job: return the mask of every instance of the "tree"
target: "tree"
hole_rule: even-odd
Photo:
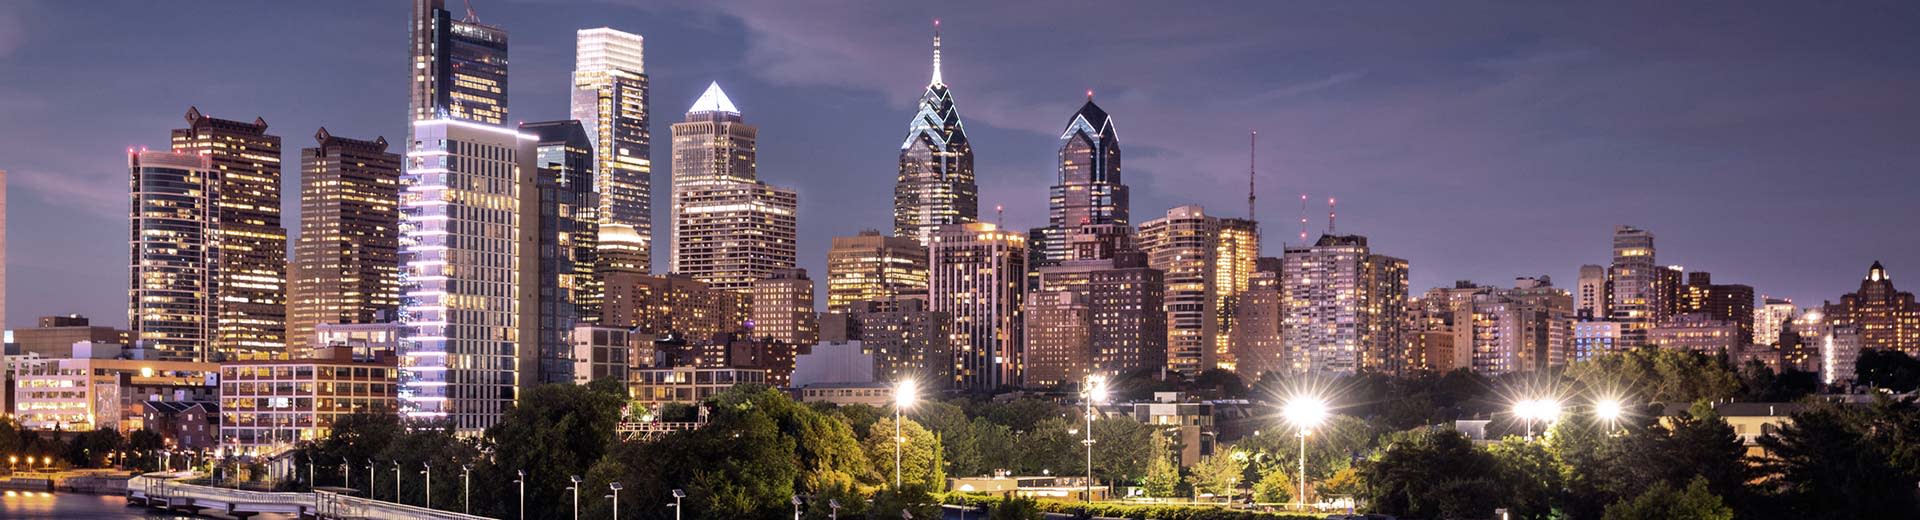
[[[519,488],[511,482],[517,471],[525,471],[530,477],[525,481],[528,510],[540,511],[561,506],[568,477],[586,474],[591,467],[610,451],[621,412],[627,403],[625,390],[612,380],[600,380],[587,385],[550,384],[523,390],[514,406],[505,412],[499,422],[487,430],[487,437],[493,444],[492,478],[482,480],[491,493],[475,492],[496,497],[515,497]],[[502,512],[518,508],[517,500],[499,500]],[[385,458],[405,458],[400,453]]]
[[[1730,520],[1734,517],[1733,510],[1709,490],[1707,480],[1696,476],[1684,489],[1677,489],[1664,483],[1657,484],[1646,492],[1630,500],[1623,500],[1605,509],[1604,520]]]
[[[1145,474],[1141,480],[1147,496],[1158,498],[1169,498],[1174,497],[1177,489],[1182,482],[1179,465],[1174,462],[1175,454],[1171,448],[1167,435],[1157,431],[1153,436],[1152,445],[1153,454],[1147,466]]]
[[[942,443],[942,450],[948,464],[949,473],[953,475],[975,476],[988,474],[990,470],[986,464],[971,421],[961,407],[945,402],[930,401],[916,404],[911,416],[921,422],[930,430],[938,432]]]
[[[1914,472],[1894,465],[1901,457],[1892,452],[1896,446],[1883,442],[1875,442],[1864,413],[1831,405],[1820,405],[1793,415],[1791,422],[1761,437],[1759,442],[1773,457],[1764,460],[1764,468],[1775,477],[1776,492],[1798,518],[1871,518],[1893,511],[1915,511],[1918,505],[1913,492],[1917,482]]]
[[[159,468],[158,452],[165,448],[165,440],[161,435],[150,430],[142,429],[133,432],[128,436],[127,449],[138,462],[134,467],[156,470]]]
[[[75,467],[99,467],[103,465],[111,452],[122,449],[124,440],[118,431],[110,429],[97,429],[80,434],[67,448],[66,459]]]
[[[1920,387],[1920,361],[1903,352],[1895,350],[1869,349],[1860,352],[1856,362],[1856,382],[1874,388],[1886,389],[1898,393],[1911,392]]]
[[[1236,494],[1234,489],[1242,478],[1244,453],[1216,449],[1214,454],[1202,458],[1194,466],[1191,471],[1193,483],[1198,493],[1210,493],[1217,497],[1230,498]]]
[[[1297,483],[1293,482],[1293,475],[1284,468],[1275,466],[1261,471],[1259,480],[1253,485],[1252,492],[1254,501],[1259,503],[1272,504],[1287,503],[1294,500],[1294,494],[1297,489]]]
[[[1414,432],[1396,439],[1383,448],[1378,458],[1362,466],[1359,472],[1365,483],[1367,501],[1376,511],[1407,517],[1484,518],[1492,516],[1493,509],[1502,503],[1506,495],[1495,478],[1499,475],[1494,458],[1485,452],[1475,449],[1470,439],[1452,430]]]
[[[1706,402],[1696,402],[1686,414],[1667,418],[1665,425],[1652,425],[1641,432],[1624,437],[1610,453],[1615,462],[1607,465],[1601,485],[1617,497],[1633,497],[1644,493],[1654,485],[1662,483],[1676,488],[1698,476],[1707,480],[1710,491],[1727,500],[1737,511],[1752,505],[1746,484],[1756,476],[1744,457],[1746,449],[1741,439],[1727,423]]]
[[[928,489],[939,489],[945,485],[944,462],[938,437],[909,418],[901,422],[901,436],[906,441],[900,444],[902,482]],[[895,445],[894,438],[894,421],[892,417],[885,417],[876,422],[865,442],[865,454],[878,476],[878,480],[890,486],[893,481]]]
[[[1113,482],[1132,482],[1144,475],[1149,460],[1153,455],[1153,444],[1154,428],[1127,416],[1103,416],[1093,421],[1093,435],[1095,442],[1093,453],[1093,463],[1097,478]]]
[[[1495,481],[1508,491],[1507,503],[1513,518],[1545,519],[1549,517],[1556,493],[1563,488],[1562,469],[1559,462],[1545,444],[1509,437],[1487,449],[1497,467]]]
[[[1624,389],[1641,402],[1690,402],[1698,400],[1711,401],[1734,397],[1741,389],[1739,378],[1718,359],[1694,352],[1646,347],[1597,356],[1593,359],[1570,366],[1566,372],[1569,377],[1582,383],[1589,388]]]

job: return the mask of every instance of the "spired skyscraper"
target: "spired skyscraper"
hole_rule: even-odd
[[[606,243],[617,243],[642,269],[650,269],[653,239],[649,112],[648,76],[644,72],[644,41],[641,36],[603,27],[576,32],[576,63],[571,101],[571,116],[585,127],[595,155],[594,190],[599,193],[598,224],[619,238]]]
[[[1122,183],[1120,146],[1112,118],[1094,102],[1090,91],[1087,100],[1070,119],[1060,138],[1057,184],[1050,188],[1050,209],[1048,226],[1034,230],[1031,241],[1036,266],[1057,265],[1071,256],[1066,239],[1069,230],[1089,225],[1130,224],[1128,188]]]
[[[756,152],[757,128],[744,122],[742,114],[714,82],[687,112],[685,122],[673,124],[672,273],[688,275],[721,290],[748,291],[754,281],[770,277],[777,271],[796,267],[797,194],[791,189],[769,185],[756,179]]]
[[[929,85],[921,97],[908,135],[901,145],[898,174],[894,200],[894,232],[896,236],[910,237],[925,245],[942,225],[977,222],[978,218],[978,192],[976,184],[972,150],[948,87],[941,73],[941,41],[936,20],[933,44],[933,72]]]

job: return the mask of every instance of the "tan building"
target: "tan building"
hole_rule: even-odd
[[[874,357],[874,377],[880,381],[899,381],[905,379],[924,381],[931,387],[953,381],[957,359],[954,353],[951,314],[932,311],[926,297],[917,296],[855,302],[847,314],[853,334]]]
[[[13,341],[21,354],[37,354],[46,358],[65,357],[70,355],[74,344],[84,341],[102,344],[132,345],[131,332],[104,326],[91,326],[89,318],[76,314],[64,316],[53,316],[41,317],[36,328],[18,329],[13,331]]]
[[[1822,307],[1826,321],[1836,325],[1854,325],[1860,328],[1864,348],[1897,350],[1912,356],[1920,356],[1920,303],[1916,303],[1913,293],[1895,290],[1891,277],[1877,260],[1871,266],[1856,292],[1843,295],[1838,303],[1827,303]]]
[[[1083,226],[1068,232],[1065,249],[1070,258],[1038,269],[1035,291],[1029,294],[1026,317],[1028,386],[1041,387],[1081,381],[1093,373],[1112,377],[1141,370],[1159,370],[1167,365],[1164,273],[1148,266],[1148,257],[1132,247],[1130,229],[1123,224]]]
[[[1027,274],[1027,236],[989,223],[947,224],[936,232],[930,247],[930,310],[951,316],[955,359],[952,384],[928,386],[981,390],[1020,385],[1023,365],[1021,313]]]
[[[1741,331],[1737,323],[1717,319],[1704,313],[1690,313],[1676,316],[1647,330],[1648,343],[1661,349],[1683,350],[1712,355],[1724,353],[1732,355],[1738,352],[1746,343],[1740,340]]]
[[[596,380],[610,379],[626,383],[628,379],[633,343],[644,338],[625,328],[596,326],[592,324],[577,324],[570,332],[571,356],[574,365],[572,372],[574,383],[584,385]]]
[[[1164,217],[1140,224],[1139,249],[1147,254],[1149,266],[1164,272],[1164,303],[1167,310],[1167,368],[1190,376],[1215,368],[1234,370],[1236,366],[1231,348],[1233,302],[1249,288],[1259,247],[1257,225],[1250,220],[1207,216],[1199,205],[1173,207]]]
[[[750,368],[714,368],[682,366],[678,367],[638,369],[632,373],[629,389],[631,399],[645,405],[655,405],[672,402],[693,403],[703,401],[740,384],[758,383],[763,384],[768,382],[766,370]]]
[[[685,120],[672,126],[673,167],[671,273],[688,275],[723,290],[747,291],[752,281],[769,276],[774,271],[796,267],[797,194],[791,189],[769,185],[757,179],[756,127],[745,123],[738,109],[715,82],[688,110]]]
[[[291,446],[299,442],[320,440],[327,436],[334,421],[356,413],[396,413],[398,409],[398,360],[392,351],[384,351],[371,358],[356,358],[351,348],[336,347],[315,350],[312,357],[302,359],[233,361],[221,364],[220,410],[222,414],[220,446],[243,449],[271,446]]]
[[[118,359],[122,351],[119,345],[83,343],[74,347],[69,358],[21,359],[15,369],[15,387],[14,418],[24,429],[35,430],[87,431],[105,428],[125,433],[144,428],[144,403],[150,401],[190,402],[216,400],[220,365],[193,361]]]
[[[1553,287],[1549,278],[1543,276],[1536,278],[1519,278],[1512,289],[1494,289],[1472,297],[1471,339],[1472,369],[1477,373],[1491,375],[1515,372],[1541,372],[1567,363],[1571,346],[1574,308],[1572,296],[1568,292]]]
[[[629,273],[607,273],[601,326],[631,328],[637,333],[659,335],[675,334],[688,338],[707,338],[717,334],[743,330],[752,313],[747,293],[721,290],[689,277],[676,275],[658,276]]]
[[[1230,342],[1237,364],[1236,369],[1242,379],[1250,384],[1259,380],[1267,373],[1286,374],[1285,349],[1282,328],[1284,322],[1283,291],[1279,258],[1258,258],[1256,272],[1251,276],[1249,290],[1241,294],[1234,308],[1234,325],[1230,333]]]
[[[1091,311],[1087,294],[1077,291],[1049,291],[1043,290],[1029,294],[1025,306],[1025,386],[1043,388],[1084,381],[1090,373],[1093,365],[1093,348],[1090,336],[1092,325]]]
[[[925,294],[928,284],[928,250],[913,237],[881,235],[878,231],[869,230],[850,237],[834,237],[827,261],[828,277],[828,312],[845,312],[854,302],[885,299],[907,294]]]
[[[390,152],[384,137],[369,141],[338,137],[322,128],[315,135],[318,146],[301,151],[301,219],[289,284],[287,344],[291,347],[305,346],[317,323],[370,323],[392,320],[399,303],[399,203],[401,156]]]
[[[249,122],[211,118],[190,107],[185,117],[189,127],[172,130],[173,152],[205,155],[212,164],[214,192],[212,225],[218,237],[213,281],[215,316],[212,350],[230,357],[279,354],[286,348],[287,294],[287,232],[281,221],[281,137],[264,133],[268,126],[261,117]]]
[[[1285,247],[1283,274],[1287,314],[1283,334],[1293,372],[1320,375],[1350,375],[1365,371],[1399,373],[1406,368],[1405,342],[1402,338],[1407,292],[1407,261],[1373,253],[1365,237],[1354,235],[1322,235],[1313,245]]]
[[[819,342],[819,328],[817,314],[814,309],[814,285],[803,268],[774,271],[770,277],[753,281],[750,287],[751,299],[751,331],[756,338],[766,338],[796,346],[809,346]]]

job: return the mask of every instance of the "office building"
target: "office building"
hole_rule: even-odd
[[[317,324],[361,324],[390,320],[399,306],[399,212],[401,156],[387,151],[389,144],[382,136],[370,141],[335,136],[323,127],[314,135],[318,145],[301,151],[301,218],[289,283],[287,352],[292,355],[311,339]]]
[[[313,350],[311,355],[294,359],[234,361],[220,364],[221,381],[220,408],[224,416],[221,426],[220,446],[234,450],[278,451],[305,442],[316,442],[327,438],[335,421],[354,414],[390,414],[398,410],[398,360],[392,351],[383,351],[372,357],[357,357],[351,348],[333,347]]]
[[[1167,321],[1165,307],[1165,279],[1162,272],[1149,266],[1147,255],[1132,248],[1129,229],[1121,224],[1083,226],[1068,235],[1067,242],[1074,256],[1055,265],[1037,269],[1037,287],[1029,294],[1025,316],[1027,341],[1027,384],[1036,388],[1083,381],[1089,375],[1115,376],[1145,370],[1158,370],[1166,365]]]
[[[119,359],[123,351],[120,345],[83,343],[73,347],[69,357],[18,360],[14,369],[15,399],[12,409],[14,420],[25,430],[89,431],[99,429],[114,429],[126,434],[144,428],[145,402],[207,402],[217,399],[219,364],[185,360]]]
[[[1200,206],[1188,205],[1170,209],[1165,217],[1141,223],[1138,237],[1139,249],[1148,255],[1148,265],[1163,272],[1165,287],[1164,305],[1167,310],[1167,369],[1190,376],[1215,368],[1234,370],[1231,348],[1233,304],[1249,287],[1259,249],[1257,226],[1250,220],[1208,216]]]
[[[1687,273],[1687,283],[1679,289],[1678,300],[1680,304],[1676,310],[1678,314],[1703,313],[1714,319],[1735,324],[1740,330],[1738,339],[1742,345],[1752,343],[1755,335],[1754,310],[1754,291],[1751,286],[1736,284],[1714,284],[1710,273],[1702,271]]]
[[[869,230],[855,236],[834,237],[827,258],[827,311],[834,313],[843,313],[856,302],[891,298],[909,294],[924,294],[927,289],[927,248],[911,236],[884,236],[880,232]]]
[[[573,383],[583,385],[596,380],[611,379],[624,384],[628,382],[629,369],[634,342],[644,339],[644,335],[634,334],[630,329],[619,327],[606,327],[583,323],[575,326],[570,330],[571,354]]]
[[[1623,322],[1621,339],[1629,348],[1646,344],[1646,331],[1665,313],[1660,281],[1665,268],[1656,264],[1653,233],[1625,225],[1617,226],[1613,237],[1612,262],[1606,275],[1610,283],[1610,298],[1607,307],[1609,320]]]
[[[814,284],[807,276],[804,269],[788,269],[773,272],[771,277],[753,281],[750,286],[751,302],[751,330],[754,337],[767,339],[795,346],[810,346],[819,342],[819,331],[816,313],[814,309]]]
[[[131,331],[102,326],[93,326],[87,317],[75,314],[64,316],[49,316],[39,318],[38,327],[13,330],[13,342],[19,354],[49,358],[68,357],[74,344],[82,341],[103,344],[133,345]]]
[[[1090,92],[1088,99],[1070,119],[1060,137],[1056,183],[1049,191],[1049,225],[1035,231],[1031,240],[1036,268],[1059,263],[1069,258],[1067,235],[1080,226],[1116,224],[1129,225],[1129,190],[1122,180],[1121,150],[1112,117],[1094,103]]]
[[[445,7],[445,0],[414,0],[410,28],[410,61],[408,65],[410,84],[410,122],[443,119],[498,126],[506,124],[508,103],[508,39],[505,29],[480,23],[469,7],[467,15],[458,20]],[[410,133],[409,142],[419,138]]]
[[[280,354],[286,345],[287,231],[281,226],[281,139],[265,133],[268,124],[261,118],[248,122],[210,118],[190,106],[185,118],[189,127],[172,131],[172,148],[175,153],[206,155],[212,168],[212,231],[217,237],[212,281],[215,317],[211,349],[219,355],[229,357]]]
[[[1621,344],[1622,323],[1606,321],[1576,321],[1573,326],[1572,346],[1569,362],[1588,361],[1605,354],[1623,350],[1626,346]]]
[[[1592,265],[1581,265],[1574,296],[1576,318],[1582,320],[1597,320],[1609,318],[1610,288],[1606,266]]]
[[[214,206],[217,185],[210,157],[195,154],[141,151],[128,153],[132,188],[129,278],[129,328],[138,346],[156,351],[161,358],[202,362],[211,359],[217,308],[214,298],[219,239],[214,224],[218,213]]]
[[[537,208],[530,212],[536,219],[521,224],[535,230],[536,238],[533,244],[537,253],[537,290],[535,337],[539,358],[537,380],[544,384],[573,382],[570,334],[576,324],[598,321],[602,288],[596,275],[600,203],[594,189],[594,155],[586,129],[576,120],[520,124],[520,131],[535,137],[534,159]]]
[[[1859,329],[1863,348],[1901,351],[1911,356],[1920,356],[1920,303],[1916,303],[1913,293],[1897,290],[1885,268],[1877,260],[1870,267],[1856,292],[1843,295],[1838,303],[1826,302],[1822,308],[1825,320],[1835,326],[1853,326]]]
[[[591,142],[595,161],[593,188],[598,194],[597,222],[603,226],[615,224],[625,226],[637,237],[634,263],[650,272],[653,239],[650,134],[650,90],[644,66],[644,39],[638,35],[603,27],[577,30],[576,35],[576,54],[571,101],[571,118],[584,126]]]
[[[756,179],[756,127],[745,123],[739,111],[715,82],[690,108],[684,121],[673,125],[672,273],[690,276],[724,290],[746,291],[754,280],[769,277],[774,271],[796,267],[796,226],[797,194],[791,189],[768,185]]]
[[[673,275],[660,276],[626,273],[617,273],[607,277],[606,293],[600,325],[633,329],[635,333],[658,336],[674,335],[683,338],[708,338],[720,334],[745,330],[752,311],[748,293],[721,290],[689,277]]]
[[[1401,334],[1406,302],[1408,263],[1404,260],[1373,253],[1365,237],[1354,235],[1323,235],[1311,246],[1288,246],[1284,251],[1283,276],[1287,314],[1283,334],[1293,372],[1316,375],[1350,375],[1365,371],[1396,373],[1406,368]]]
[[[950,91],[942,76],[940,39],[937,24],[933,42],[933,69],[931,81],[921,96],[907,136],[902,142],[894,198],[894,236],[913,239],[924,247],[941,226],[978,221],[978,198],[973,162],[973,153]]]
[[[930,310],[950,315],[955,359],[952,385],[929,384],[930,388],[950,387],[959,389],[986,390],[1021,385],[1023,330],[1021,316],[1027,272],[1027,237],[1023,234],[1002,229],[989,223],[943,225],[935,235],[930,246]]]
[[[1752,321],[1754,329],[1753,343],[1763,345],[1777,345],[1782,326],[1799,315],[1799,309],[1790,299],[1766,297],[1762,296],[1762,306],[1755,309]]]
[[[497,422],[504,410],[514,402],[518,389],[533,385],[538,375],[538,345],[534,332],[537,319],[537,252],[526,250],[535,244],[539,200],[534,163],[536,136],[494,126],[448,118],[415,121],[403,182],[402,223],[403,296],[400,399],[407,418],[450,420],[459,432],[479,432]]]

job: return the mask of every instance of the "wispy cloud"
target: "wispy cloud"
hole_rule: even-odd
[[[39,198],[49,206],[74,208],[86,215],[110,219],[126,219],[129,201],[125,179],[117,176],[98,174],[59,173],[40,170],[8,171],[8,182]],[[21,196],[21,191],[15,191],[12,196]]]

